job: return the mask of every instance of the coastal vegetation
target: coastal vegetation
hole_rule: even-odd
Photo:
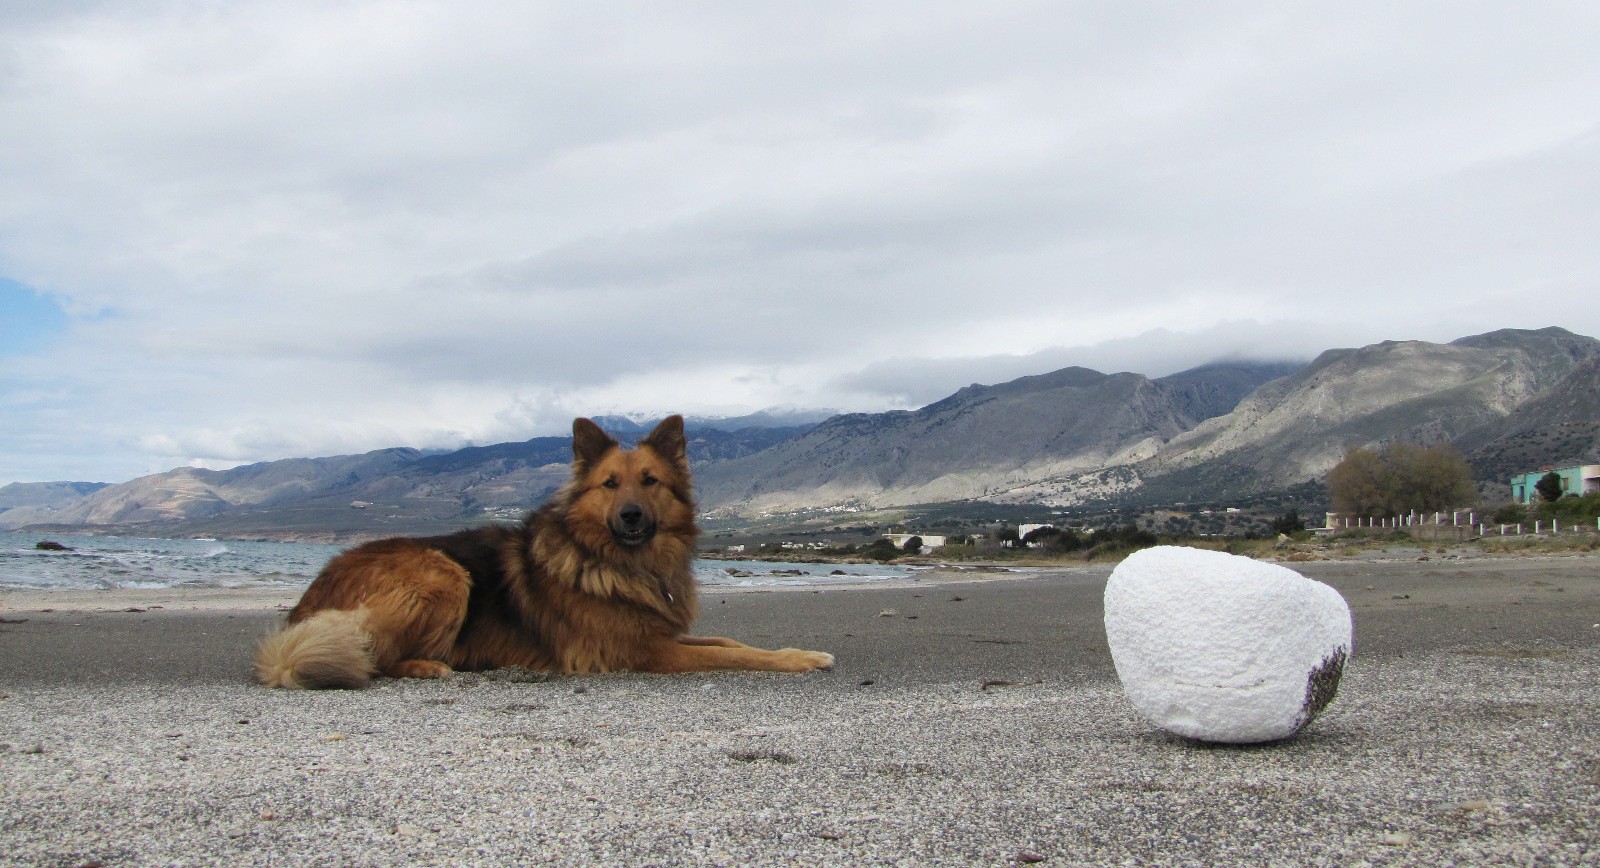
[[[1327,482],[1334,511],[1353,516],[1383,517],[1448,510],[1478,501],[1478,494],[1471,467],[1458,450],[1448,444],[1425,446],[1396,441],[1375,449],[1361,448],[1350,450],[1328,474]]]

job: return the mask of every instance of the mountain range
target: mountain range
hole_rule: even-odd
[[[1222,362],[1159,378],[1073,367],[994,385],[972,385],[919,410],[835,415],[821,422],[790,411],[731,420],[691,419],[690,448],[701,506],[712,518],[824,509],[864,509],[969,500],[1068,506],[1096,503],[1146,504],[1216,502],[1317,485],[1347,449],[1398,440],[1455,443],[1473,464],[1488,497],[1502,497],[1506,475],[1554,464],[1600,462],[1600,341],[1553,327],[1534,331],[1506,329],[1442,344],[1404,340],[1324,352],[1309,363]],[[433,455],[402,447],[353,456],[288,459],[220,471],[182,468],[116,485],[77,483],[14,484],[0,488],[0,526],[148,526],[152,532],[295,535],[412,532],[514,514],[542,500],[566,479],[570,437],[542,437]],[[600,421],[623,440],[639,436],[654,420],[604,416]]]

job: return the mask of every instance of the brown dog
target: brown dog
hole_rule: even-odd
[[[483,527],[440,537],[387,539],[360,545],[333,558],[306,590],[281,631],[263,640],[256,657],[256,673],[262,684],[284,688],[362,687],[376,674],[398,677],[443,677],[455,669],[478,670],[512,666],[569,673],[633,670],[664,673],[741,669],[797,672],[832,667],[831,654],[796,649],[762,650],[729,639],[685,636],[697,613],[697,593],[691,563],[698,534],[681,416],[665,419],[636,449],[626,450],[587,418],[575,420],[573,479],[518,527]]]

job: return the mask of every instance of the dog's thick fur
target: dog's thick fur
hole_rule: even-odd
[[[686,636],[697,610],[696,584],[690,567],[697,535],[682,419],[673,415],[634,448],[626,450],[588,419],[575,420],[573,479],[519,527],[484,527],[439,537],[386,539],[358,546],[333,558],[303,594],[281,630],[260,643],[255,662],[257,678],[267,686],[288,688],[363,687],[377,674],[398,677],[442,677],[457,669],[476,670],[515,666],[570,674],[627,670],[667,673],[743,669],[797,672],[832,667],[831,654],[796,649],[760,650],[729,639]]]

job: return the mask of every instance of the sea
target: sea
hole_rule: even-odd
[[[339,545],[206,539],[188,539],[0,533],[0,590],[59,590],[199,588],[298,588],[308,585],[328,559],[347,548]],[[701,585],[743,587],[849,584],[903,578],[912,572],[905,567],[888,565],[854,565],[696,560],[693,568]],[[58,543],[68,551],[40,550],[36,544],[46,540]]]

